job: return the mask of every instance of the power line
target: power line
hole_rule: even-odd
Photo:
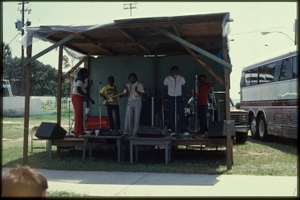
[[[286,27],[274,27],[272,28],[264,29],[252,31],[239,33],[234,34],[230,34],[231,36],[242,35],[251,33],[260,32],[268,30],[276,29],[281,28],[285,28],[290,30],[292,30]]]
[[[20,32],[18,32],[16,36],[7,44],[9,45],[14,39],[15,41],[15,39],[19,34],[20,36]]]

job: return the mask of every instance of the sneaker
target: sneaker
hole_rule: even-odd
[[[188,136],[191,135],[187,132],[184,132],[183,135],[184,136]]]
[[[178,135],[174,132],[170,134],[172,135],[170,136],[173,136]]]

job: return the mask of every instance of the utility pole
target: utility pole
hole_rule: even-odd
[[[130,17],[132,17],[132,9],[136,9],[138,7],[134,6],[138,3],[130,3],[128,4],[123,4],[123,8],[124,10],[129,9],[130,9]]]
[[[18,30],[19,32],[21,29],[22,37],[24,34],[24,24],[25,26],[24,17],[24,12],[28,12],[29,15],[31,13],[31,9],[29,5],[29,3],[27,0],[26,2],[22,1],[22,3],[17,4],[22,7],[21,8],[20,10],[18,7],[18,9],[22,15],[22,21],[18,21],[15,23]],[[21,47],[21,96],[25,96],[25,86],[24,69],[24,48],[22,44]],[[27,20],[26,25],[26,26],[30,26],[31,24],[31,22]],[[25,9],[25,4],[28,5]]]

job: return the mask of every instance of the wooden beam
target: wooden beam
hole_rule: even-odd
[[[99,48],[100,44],[100,42],[95,48],[84,57],[69,71],[62,77],[62,81],[65,79],[77,68],[86,60],[90,57],[91,53],[92,54]]]
[[[68,41],[74,38],[76,34],[72,34],[68,36],[54,44],[53,45],[38,53],[34,56],[29,58],[29,59],[26,60],[25,65],[26,65],[31,62],[42,56],[52,50]]]
[[[28,140],[29,122],[30,104],[30,87],[31,69],[31,63],[30,61],[27,65],[26,63],[26,73],[25,96],[25,100],[24,119],[24,128],[23,147],[23,164],[24,166],[27,165],[28,151]],[[27,51],[26,49],[27,54],[27,58],[31,58],[32,52],[32,44],[28,46],[27,47]],[[33,39],[31,38],[30,38],[31,40]]]
[[[202,54],[219,63],[229,68],[232,68],[232,65],[229,63],[214,55],[192,44],[182,39],[175,35],[168,32],[158,27],[149,27],[163,34],[168,37],[169,37],[182,44],[192,49],[197,52]]]
[[[58,82],[57,89],[58,93],[57,98],[57,124],[61,125],[61,96],[62,80],[61,76],[62,78],[62,70],[63,54],[63,45],[60,45],[59,50],[58,73]]]
[[[224,83],[222,79],[209,67],[206,63],[202,61],[196,53],[188,47],[182,44],[181,45],[198,61],[198,62],[213,76],[222,84],[224,85]],[[176,26],[173,26],[175,33],[176,31],[177,36],[181,38],[180,32],[178,30]]]
[[[151,50],[144,45],[137,42],[135,38],[127,31],[123,29],[119,29],[121,33],[122,33],[137,45],[146,51],[147,53],[152,54],[153,54]]]
[[[229,108],[230,102],[229,92],[230,86],[230,78],[229,69],[226,67],[224,67],[224,71],[225,89],[225,103],[226,119],[227,123],[226,124],[226,133],[227,143],[226,147],[227,157],[227,170],[231,170],[232,169],[233,159],[232,139],[231,138],[231,123],[230,106]],[[227,41],[227,37],[223,37],[222,41],[223,47],[223,58],[226,62],[228,60]]]
[[[115,55],[116,57],[117,53],[108,48],[103,45],[103,43],[99,43],[97,44],[93,43],[93,40],[88,37],[83,35],[83,34],[79,35],[78,36],[78,37],[86,41],[91,44],[93,44],[96,48],[96,45],[98,49],[99,48],[108,53],[112,55]]]
[[[109,26],[103,27],[103,29],[107,29],[124,28],[135,28],[140,27],[161,26],[169,26],[176,25],[197,24],[203,24],[207,25],[208,20],[211,24],[221,24],[220,22],[223,18],[225,13],[220,13],[220,15],[218,16],[207,17],[199,16],[194,16],[193,19],[186,19],[184,16],[174,20],[174,16],[172,20],[166,20],[165,17],[160,18],[162,19],[157,18],[154,20],[140,19],[142,20],[134,19],[134,21],[131,21],[131,19],[121,20],[114,20],[115,24],[113,26]],[[130,22],[131,23],[126,23],[126,22]]]

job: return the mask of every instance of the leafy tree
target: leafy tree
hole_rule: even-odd
[[[31,63],[30,96],[57,96],[57,85],[58,79],[57,70],[50,65],[46,65],[39,61],[36,60]],[[19,96],[21,93],[21,67],[20,62],[21,64],[21,58],[16,57],[12,58],[11,53],[11,48],[3,42],[2,44],[3,50],[3,78],[9,80],[11,84],[12,92],[15,96]],[[71,83],[70,78],[66,78],[62,83],[62,96],[70,97]],[[76,69],[75,71],[76,75],[79,69]],[[26,75],[26,66],[24,72]],[[67,65],[64,62],[63,65]],[[66,68],[71,66],[65,66]]]
[[[3,56],[3,79],[6,79],[10,81],[11,85],[12,93],[15,95],[20,95],[20,80],[21,76],[20,65],[21,59],[16,57],[14,58],[12,58],[11,54],[11,50],[10,46],[2,42]]]
[[[4,61],[7,57],[11,57],[11,49],[9,45],[4,43],[5,42],[2,42],[3,56]]]

